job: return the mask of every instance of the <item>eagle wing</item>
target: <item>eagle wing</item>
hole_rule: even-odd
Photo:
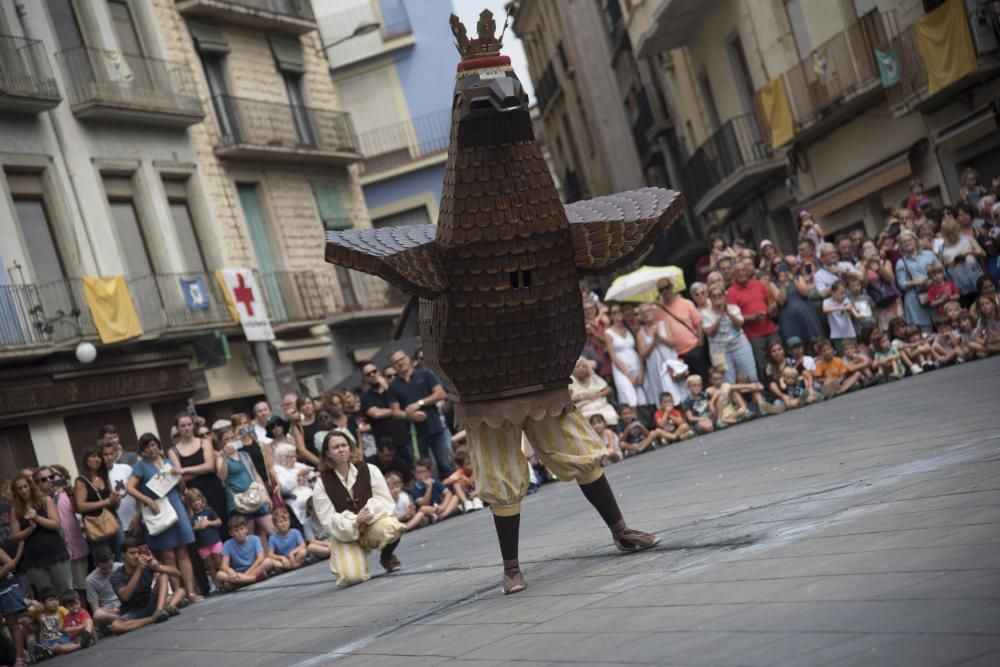
[[[570,224],[577,268],[580,273],[595,275],[607,274],[617,268],[630,264],[650,249],[655,239],[660,235],[680,216],[683,209],[683,197],[679,192],[658,188],[645,188],[573,203],[565,206],[565,211]]]
[[[325,258],[327,262],[378,276],[407,293],[431,300],[447,289],[447,278],[440,261],[435,240],[436,225],[423,225],[327,232]]]

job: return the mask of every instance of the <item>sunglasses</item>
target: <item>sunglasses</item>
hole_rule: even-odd
[[[366,376],[372,376],[377,375],[378,371],[376,370],[372,370],[365,373]]]
[[[40,483],[44,483],[52,481],[53,477],[51,476],[40,476],[37,481]]]
[[[672,286],[668,285],[664,285],[666,286],[659,287],[658,290],[660,293],[672,291]]]

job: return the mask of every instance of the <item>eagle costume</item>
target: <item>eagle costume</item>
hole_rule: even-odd
[[[669,190],[649,188],[563,205],[535,140],[525,92],[501,47],[491,11],[481,13],[476,38],[471,40],[456,15],[450,18],[462,59],[457,68],[449,148],[438,224],[327,233],[326,261],[379,276],[419,300],[421,337],[427,365],[437,373],[455,406],[457,421],[464,427],[481,497],[491,505],[504,562],[503,591],[510,594],[526,588],[517,560],[520,503],[528,488],[529,470],[520,446],[523,433],[543,463],[562,480],[574,479],[611,529],[615,545],[624,552],[654,547],[660,538],[627,527],[601,467],[604,445],[574,406],[568,388],[571,373],[586,341],[579,282],[582,275],[606,275],[639,259],[682,212],[681,194]]]

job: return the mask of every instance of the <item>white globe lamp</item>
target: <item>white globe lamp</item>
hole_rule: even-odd
[[[75,350],[75,355],[79,362],[85,364],[93,363],[97,356],[97,349],[91,342],[80,342]]]

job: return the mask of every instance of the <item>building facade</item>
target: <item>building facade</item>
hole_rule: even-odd
[[[962,29],[973,38],[977,61],[966,75],[929,95],[926,66],[917,49],[916,25],[943,2],[914,0],[783,0],[723,0],[693,4],[679,0],[623,1],[635,55],[652,62],[663,83],[685,156],[682,169],[689,206],[710,227],[755,243],[768,237],[786,251],[794,250],[797,213],[809,208],[828,234],[835,235],[860,227],[872,236],[882,227],[887,211],[908,197],[910,180],[919,180],[940,204],[958,200],[958,174],[968,165],[996,174],[998,137],[994,101],[998,98],[995,4],[974,0],[956,0],[963,27],[944,40],[960,40]],[[878,52],[893,58],[902,75],[879,73]],[[776,107],[789,116],[778,138],[773,130]]]
[[[453,10],[451,0],[315,0],[314,6],[329,60],[330,73],[344,109],[351,113],[364,159],[358,167],[368,213],[375,227],[436,223],[451,125],[451,98],[458,55],[454,47],[448,20]],[[365,25],[371,31],[352,39],[344,39]]]
[[[168,436],[173,416],[193,398],[199,413],[211,419],[248,408],[254,399],[300,388],[316,392],[351,369],[350,346],[387,338],[394,309],[382,283],[335,270],[323,262],[323,230],[369,225],[356,172],[360,154],[349,116],[340,111],[308,3],[249,0],[47,0],[29,3],[0,0],[0,235],[0,460],[0,478],[22,467],[58,462],[71,468],[104,423],[116,424],[128,448],[143,431]],[[249,345],[234,321],[215,271],[236,268],[255,270],[276,336],[274,342]],[[97,325],[123,303],[136,312],[136,329],[120,342],[102,344]],[[111,295],[125,298],[108,306],[93,285],[115,286]],[[95,345],[98,357],[89,364],[88,350],[80,342]]]

